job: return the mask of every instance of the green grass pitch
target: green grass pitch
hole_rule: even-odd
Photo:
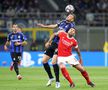
[[[38,68],[37,67],[33,68],[20,68],[21,74],[23,77],[23,79],[21,80],[17,80],[16,76],[14,71],[9,71],[9,68],[6,68],[0,67],[0,90],[56,90],[55,86],[55,82],[52,83],[52,86],[48,87],[45,86],[47,82],[48,78],[45,72],[42,67]],[[87,85],[85,80],[78,71],[73,68],[69,67],[71,68],[68,68],[70,74],[76,86],[75,88],[70,88],[68,83],[61,74],[60,72],[60,74],[61,88],[60,86],[59,90],[72,90],[70,89],[77,90],[108,90],[108,67],[86,67],[86,69],[88,72],[92,81],[96,84],[96,87],[94,88],[92,88]],[[53,73],[53,70],[52,71]]]

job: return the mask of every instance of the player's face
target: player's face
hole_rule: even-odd
[[[68,32],[69,37],[73,37],[71,36],[75,35],[75,29],[73,28],[71,28]]]
[[[12,24],[12,28],[13,32],[16,32],[18,27],[18,25],[14,24],[13,26]]]
[[[74,15],[70,14],[66,17],[66,19],[69,23],[70,22],[74,21]]]
[[[22,32],[21,28],[18,27],[17,30],[17,32]]]

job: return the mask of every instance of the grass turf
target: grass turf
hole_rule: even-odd
[[[17,80],[16,76],[14,71],[9,71],[9,68],[6,68],[0,67],[0,90],[56,90],[55,86],[55,82],[51,84],[53,85],[49,87],[47,87],[45,86],[47,82],[48,78],[45,72],[42,67],[38,68],[37,67],[33,68],[20,68],[21,76],[22,74],[23,78],[22,80]],[[96,87],[94,88],[92,88],[87,85],[85,80],[78,71],[73,68],[68,68],[68,70],[76,86],[76,87],[72,89],[75,90],[108,90],[108,67],[86,67],[86,69],[88,72],[92,81],[96,84]],[[66,79],[64,79],[64,78],[61,74],[60,72],[60,74],[61,88],[60,86],[59,90],[69,90],[73,88],[70,88],[68,83]],[[53,70],[52,71],[53,73]],[[53,74],[54,76],[54,73]]]

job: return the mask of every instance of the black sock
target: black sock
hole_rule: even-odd
[[[13,63],[14,69],[17,75],[19,75],[18,63],[16,62]]]
[[[43,63],[44,68],[48,75],[50,79],[53,78],[50,67],[48,63]]]
[[[53,67],[56,79],[56,82],[60,82],[59,77],[59,68],[58,64],[54,64]]]

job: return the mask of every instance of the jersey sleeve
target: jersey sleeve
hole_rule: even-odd
[[[57,25],[59,27],[61,23],[62,22],[58,22]]]
[[[58,38],[59,36],[59,38],[63,36],[64,32],[65,31],[59,31]]]
[[[10,36],[12,35],[8,34],[7,39],[7,41],[10,41],[11,40]]]
[[[74,48],[78,48],[78,44],[77,40],[74,39],[74,45],[73,43]]]
[[[61,21],[57,23],[58,27],[63,23],[66,21],[63,21],[65,20]]]
[[[25,41],[27,40],[26,36],[22,33],[21,34],[22,36],[22,40]]]
[[[75,27],[75,22],[72,22],[70,27],[72,28]]]

